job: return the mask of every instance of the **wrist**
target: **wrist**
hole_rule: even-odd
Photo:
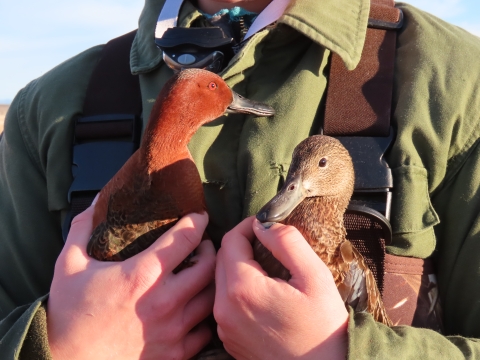
[[[306,358],[311,359],[323,359],[340,360],[344,360],[347,358],[348,348],[348,327],[349,317],[347,317],[343,324],[310,353]]]

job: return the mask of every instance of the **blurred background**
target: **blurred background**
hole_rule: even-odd
[[[40,76],[59,63],[92,46],[106,42],[115,37],[135,29],[144,1],[140,0],[85,0],[79,1],[63,0],[18,0],[14,1],[0,0],[0,132],[6,107],[12,100],[16,93],[30,81]],[[480,37],[480,0],[411,0],[406,2],[425,10],[449,22],[464,28]]]

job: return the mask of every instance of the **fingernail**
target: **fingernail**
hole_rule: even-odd
[[[97,194],[93,200],[91,205],[93,205],[91,206],[95,205],[99,197],[100,193],[97,193]]]
[[[206,216],[206,212],[196,213],[198,212],[193,212],[187,215],[195,219],[204,219]]]
[[[191,213],[186,216],[188,216],[190,217],[194,224],[205,226],[208,222],[208,214],[205,212],[201,212],[203,213]]]
[[[267,230],[271,228],[275,223],[276,222],[265,222],[263,223],[259,221],[256,218],[255,223],[255,225],[261,230]]]

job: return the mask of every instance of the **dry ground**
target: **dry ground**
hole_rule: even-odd
[[[9,106],[7,105],[1,105],[0,103],[0,134],[3,130],[4,119],[7,111],[7,110]]]

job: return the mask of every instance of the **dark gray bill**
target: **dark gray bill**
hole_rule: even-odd
[[[306,196],[305,193],[300,176],[294,176],[292,179],[288,179],[276,196],[263,206],[257,214],[256,217],[261,223],[266,223],[279,222],[283,220],[295,209],[297,205],[301,203]]]
[[[273,116],[275,113],[274,109],[268,105],[252,100],[247,99],[236,93],[232,90],[233,97],[233,101],[227,109],[227,113],[241,113],[252,114],[257,116],[261,116],[268,117]]]

